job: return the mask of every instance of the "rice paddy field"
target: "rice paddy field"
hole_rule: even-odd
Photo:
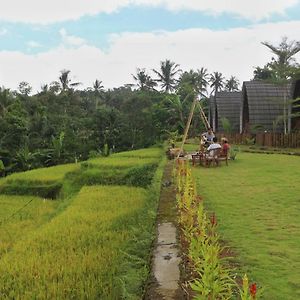
[[[263,293],[260,299],[277,300],[300,299],[300,183],[300,160],[298,156],[254,154],[239,152],[235,161],[230,161],[228,167],[224,164],[218,168],[213,168],[193,167],[193,174],[196,179],[198,194],[203,196],[205,205],[209,211],[216,213],[218,221],[218,229],[227,246],[231,248],[235,254],[234,261],[238,264],[237,273],[240,278],[246,272],[251,282],[257,282]]]
[[[151,164],[155,164],[156,168],[147,174],[153,179],[142,187],[132,186],[129,181],[107,185],[80,185],[77,192],[63,195],[53,200],[26,195],[22,196],[0,194],[0,299],[139,299],[143,296],[144,287],[149,271],[150,249],[154,234],[154,226],[162,172],[165,161],[163,157],[163,150],[159,148],[154,149],[150,148],[132,153],[125,153],[112,157],[95,159],[99,161],[105,161],[104,166],[117,170],[121,160],[129,160],[130,170]],[[33,184],[34,180],[55,180],[68,181],[68,185],[75,184],[84,172],[79,165],[66,165],[30,171],[11,175],[5,179],[5,184],[15,178],[25,181],[27,185]],[[72,177],[67,176],[76,173],[76,181],[72,182]]]
[[[80,164],[66,164],[64,165],[54,166],[46,168],[37,169],[13,174],[5,178],[0,181],[0,184],[8,182],[9,183],[15,181],[22,181],[41,182],[46,183],[58,181],[62,180],[67,173],[75,171],[79,169],[80,168]]]

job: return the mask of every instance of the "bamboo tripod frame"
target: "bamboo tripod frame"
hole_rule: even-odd
[[[184,144],[186,140],[190,126],[192,118],[193,117],[195,108],[197,104],[198,104],[200,111],[200,115],[203,122],[207,130],[210,128],[210,125],[204,112],[199,100],[198,100],[196,96],[193,101],[192,106],[185,129],[181,146],[177,156],[177,160],[178,159],[183,150]]]

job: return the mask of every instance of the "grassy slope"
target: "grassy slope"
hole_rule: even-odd
[[[236,161],[230,162],[229,167],[223,166],[219,168],[194,168],[194,174],[197,179],[198,193],[204,196],[206,205],[218,215],[221,234],[237,252],[243,268],[242,272],[247,272],[252,280],[256,281],[265,288],[263,299],[300,299],[300,220],[299,216],[300,208],[300,158],[282,155],[251,154],[239,153]]]

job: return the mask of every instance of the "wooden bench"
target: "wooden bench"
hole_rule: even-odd
[[[228,149],[217,148],[219,149],[210,150],[208,154],[206,155],[205,156],[205,166],[209,167],[210,166],[212,162],[217,166],[219,166],[221,161],[225,161],[227,166],[228,166]],[[213,151],[213,154],[210,152]]]

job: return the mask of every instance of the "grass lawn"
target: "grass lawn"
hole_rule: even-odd
[[[218,168],[209,168],[197,167],[193,169],[199,194],[204,196],[205,204],[210,211],[215,211],[219,221],[219,230],[222,237],[235,251],[241,267],[239,271],[240,277],[246,271],[251,281],[255,281],[264,288],[263,299],[300,299],[300,206],[300,158],[295,156],[239,153],[236,161],[229,162],[228,168],[223,164]]]

